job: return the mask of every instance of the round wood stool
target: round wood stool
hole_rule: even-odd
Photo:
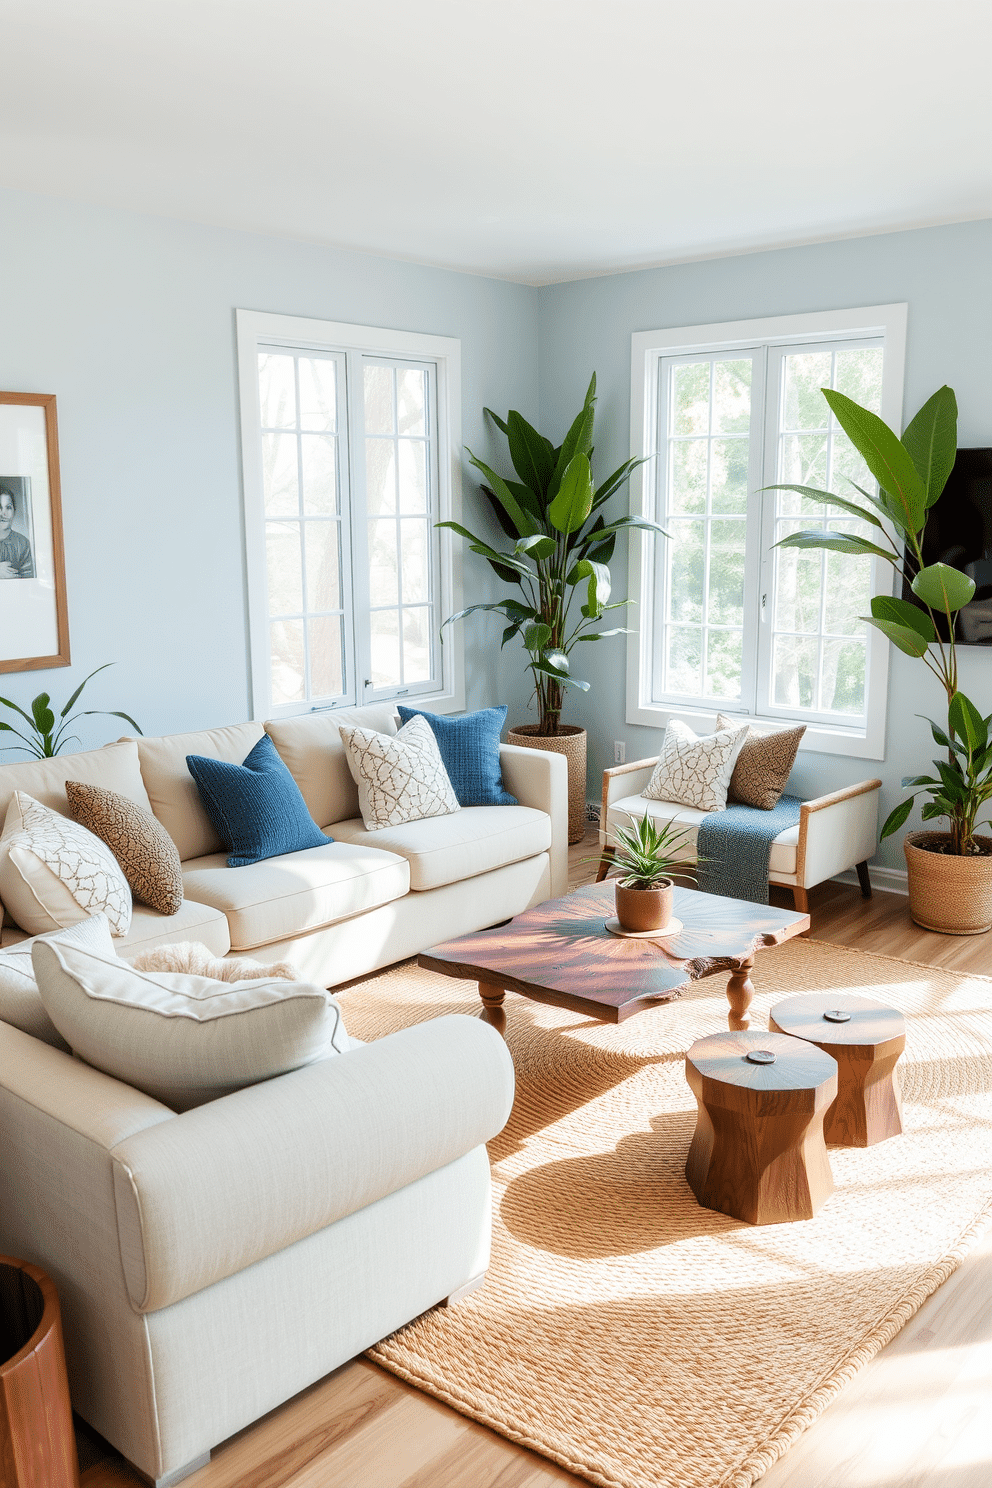
[[[833,1058],[810,1043],[778,1033],[746,1032],[717,1034],[694,1042],[686,1056],[686,1077],[698,1104],[697,1122],[686,1164],[686,1177],[700,1205],[758,1225],[810,1219],[834,1189],[823,1134],[823,1117],[837,1095],[837,1065]]]
[[[841,992],[827,992],[790,998],[774,1007],[769,1018],[770,1029],[809,1041],[838,1061],[838,1095],[824,1122],[825,1140],[832,1145],[867,1147],[902,1132],[901,1095],[896,1064],[906,1045],[905,1022],[901,1013],[869,999]]]

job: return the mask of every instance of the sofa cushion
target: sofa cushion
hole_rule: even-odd
[[[113,934],[126,935],[131,919],[132,895],[119,863],[104,842],[80,824],[40,803],[23,791],[16,791],[9,804],[0,843],[0,893],[15,922],[28,934],[37,935],[71,926],[97,913],[106,912]]]
[[[671,719],[666,728],[661,754],[643,794],[652,799],[678,802],[684,806],[705,811],[722,810],[726,805],[728,788],[736,760],[748,733],[747,725],[699,738],[690,727],[680,719]]]
[[[765,734],[748,725],[746,738],[735,764],[728,792],[728,801],[772,811],[784,791],[806,728],[806,724]],[[717,714],[717,732],[735,727],[735,720],[726,715]]]
[[[38,937],[26,938],[16,945],[0,951],[0,1020],[62,1050],[68,1050],[69,1046],[55,1027],[44,1007],[35,978],[32,960],[32,951]],[[115,956],[115,951],[106,917],[100,913],[63,930],[57,931],[45,938],[89,948],[107,956]]]
[[[402,897],[410,888],[410,872],[407,861],[391,852],[336,842],[236,869],[227,868],[224,854],[212,854],[183,865],[186,896],[222,911],[228,920],[232,950],[248,950],[324,927]]]
[[[123,740],[96,750],[61,755],[47,759],[0,765],[0,821],[4,818],[14,792],[20,790],[32,796],[42,804],[69,816],[64,781],[71,779],[118,791],[147,810],[152,808],[143,782],[136,743],[132,740]]]
[[[695,858],[698,824],[711,813],[670,802],[654,800],[641,795],[618,799],[610,805],[607,816],[607,828],[612,839],[612,830],[617,826],[630,827],[630,818],[641,819],[646,811],[652,818],[660,823],[672,821],[685,830],[685,839],[674,855],[683,860],[690,860]],[[770,872],[794,876],[796,870],[799,829],[798,824],[783,830],[772,842],[769,866]]]
[[[166,915],[174,914],[181,908],[183,897],[181,862],[175,845],[153,813],[118,792],[74,780],[67,780],[64,786],[72,818],[100,838],[108,846],[120,865],[135,898]]]
[[[36,942],[31,956],[45,1010],[74,1052],[91,1065],[182,1112],[230,1092],[345,1051],[347,1047],[338,1003],[327,991],[307,983],[267,978],[231,983],[186,974],[138,972],[124,962],[77,946],[44,941]]]
[[[290,773],[268,736],[264,734],[240,765],[191,753],[186,762],[204,805],[228,853],[227,865],[235,869],[277,856],[327,844],[329,839],[317,828]]]
[[[223,845],[202,803],[186,763],[187,754],[196,754],[239,764],[264,734],[260,724],[249,722],[227,727],[154,738],[141,738],[136,741],[142,777],[152,810],[175,844],[183,861],[219,851]]]
[[[470,714],[452,717],[398,705],[397,712],[405,724],[414,716],[423,717],[432,729],[446,770],[460,805],[516,805],[519,801],[504,788],[500,760],[500,737],[507,715],[506,705],[476,711]]]
[[[398,729],[395,707],[390,703],[354,709],[337,709],[266,722],[264,727],[296,782],[313,819],[322,828],[335,821],[353,818],[360,813],[358,790],[348,765],[339,729],[340,725],[365,728],[392,736]]]
[[[129,959],[144,951],[160,945],[188,941],[196,941],[206,946],[214,955],[224,956],[232,949],[227,919],[223,912],[211,906],[185,898],[182,906],[174,915],[166,916],[143,905],[135,904],[133,908],[131,926],[127,935],[115,941],[115,950],[119,956]]]
[[[433,731],[422,716],[414,716],[392,737],[366,729],[341,725],[340,732],[346,748],[348,762],[358,786],[360,809],[366,828],[376,830],[459,811],[459,804],[444,766]]]
[[[533,856],[548,849],[551,843],[551,819],[545,812],[522,806],[464,807],[456,813],[369,832],[360,818],[336,824],[330,829],[337,840],[364,847],[375,845],[403,857],[409,864],[411,890],[423,891],[454,883]]]

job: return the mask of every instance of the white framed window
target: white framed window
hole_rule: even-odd
[[[251,651],[252,706],[254,717],[279,716],[390,699],[415,698],[442,712],[464,708],[462,649],[457,635],[441,645],[439,631],[444,617],[461,607],[460,574],[450,532],[435,523],[460,517],[460,342],[450,338],[239,310],[237,314],[245,524]]]
[[[901,419],[906,306],[896,305],[633,334],[632,340],[632,451],[650,457],[631,484],[632,509],[661,522],[671,535],[669,541],[640,531],[631,534],[631,590],[638,633],[628,643],[628,721],[662,727],[673,714],[709,727],[718,710],[778,727],[784,719],[807,723],[803,747],[880,759],[883,755],[889,645],[877,631],[860,623],[874,592],[891,592],[891,569],[872,558],[773,547],[790,532],[823,526],[871,537],[871,528],[843,507],[828,507],[793,492],[762,489],[784,483],[822,488],[861,505],[851,481],[870,489],[866,467],[832,416],[820,388],[836,387],[898,427]]]

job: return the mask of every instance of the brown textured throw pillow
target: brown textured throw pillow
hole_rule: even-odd
[[[183,904],[183,883],[179,853],[174,843],[154,816],[124,795],[112,790],[69,780],[65,787],[71,813],[74,819],[104,841],[116,858],[135,898],[166,915],[176,914]]]
[[[775,807],[784,789],[793,766],[806,726],[801,726],[764,735],[749,727],[747,736],[738,756],[728,790],[728,801],[768,810]],[[717,732],[733,727],[738,722],[720,713],[717,718]]]

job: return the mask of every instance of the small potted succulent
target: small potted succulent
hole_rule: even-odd
[[[674,886],[672,874],[695,875],[696,864],[680,856],[690,835],[684,828],[675,828],[671,822],[657,824],[647,812],[639,821],[631,817],[631,828],[616,827],[615,866],[621,871],[615,887],[617,918],[622,929],[637,933],[657,931],[667,926],[673,918]]]

